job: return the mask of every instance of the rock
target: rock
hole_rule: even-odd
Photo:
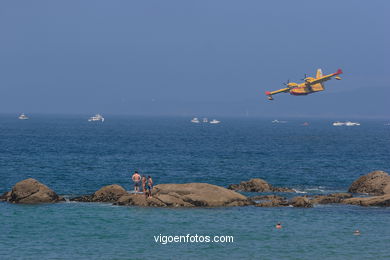
[[[288,203],[294,207],[303,207],[308,208],[313,207],[313,203],[308,199],[310,198],[304,197],[293,197]]]
[[[45,185],[32,178],[27,179],[16,183],[10,192],[3,195],[5,196],[4,200],[12,203],[29,204],[49,203],[53,203],[63,201],[63,198],[59,197],[56,193]]]
[[[270,200],[284,200],[287,198],[275,195],[261,195],[259,196],[254,196],[247,198],[253,201]]]
[[[286,198],[280,196],[272,195],[266,195],[262,196],[256,196],[248,198],[250,199],[256,203],[255,206],[260,207],[278,207],[289,206],[289,204]]]
[[[337,203],[341,203],[344,199],[351,198],[352,196],[352,194],[348,193],[334,193],[336,194],[320,195],[315,195],[311,202],[314,204],[324,204]]]
[[[126,190],[121,186],[116,184],[112,184],[112,185],[105,186],[100,189],[94,193],[92,197],[92,201],[97,202],[114,202],[118,200],[121,196],[126,195],[128,194]]]
[[[375,171],[363,176],[362,176],[353,182],[348,191],[348,192],[357,193],[367,193],[373,195],[379,195],[390,194],[390,178],[389,174],[383,171]]]
[[[94,202],[93,199],[93,195],[85,195],[81,196],[72,198],[70,198],[70,201],[83,202]]]
[[[347,204],[365,206],[374,206],[389,207],[390,205],[390,194],[386,194],[386,195],[379,196],[365,197],[358,197],[346,199],[342,201],[343,204]]]
[[[158,199],[154,197],[148,198],[142,194],[130,194],[122,196],[118,199],[118,201],[113,205],[125,205],[129,206],[130,205],[134,206],[151,207],[167,207],[167,204],[164,203]]]
[[[70,201],[85,202],[114,202],[118,201],[119,198],[125,195],[128,195],[127,191],[121,186],[116,184],[111,184],[113,185],[108,185],[103,187],[91,195],[84,195],[79,197],[71,198]]]
[[[274,187],[266,182],[265,180],[258,178],[254,178],[256,179],[251,179],[248,181],[243,181],[239,184],[232,184],[228,186],[228,189],[249,192],[294,192],[294,190],[287,188],[278,187]]]
[[[186,207],[190,205],[196,207],[212,207],[235,206],[243,206],[252,204],[252,202],[245,196],[234,191],[229,190],[225,188],[205,183],[190,183],[186,184],[161,184],[154,187],[153,192],[154,196],[172,205],[177,206]]]

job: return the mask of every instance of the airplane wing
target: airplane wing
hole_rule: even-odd
[[[334,76],[336,76],[343,73],[341,69],[338,69],[336,73],[334,73],[318,78],[317,78],[314,80],[309,82],[311,86],[315,84],[324,82],[331,79]]]
[[[267,90],[266,95],[272,95],[284,92],[288,92],[291,88],[287,87],[287,88],[280,89],[275,91],[270,92],[268,91]]]

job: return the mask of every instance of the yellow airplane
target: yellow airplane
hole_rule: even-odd
[[[321,69],[317,69],[316,78],[310,77],[306,77],[305,73],[304,83],[299,83],[288,82],[284,84],[288,87],[282,89],[270,92],[271,91],[266,91],[265,93],[268,97],[269,100],[273,100],[273,95],[280,93],[288,93],[288,92],[292,95],[306,95],[324,90],[324,82],[329,80],[333,77],[338,80],[342,80],[338,75],[343,73],[341,69],[338,69],[337,72],[327,75],[323,76]]]

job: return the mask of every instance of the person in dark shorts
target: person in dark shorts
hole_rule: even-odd
[[[139,192],[139,186],[141,179],[141,177],[139,173],[137,172],[139,171],[135,171],[133,175],[132,174],[132,179],[134,183],[134,190],[135,192]]]
[[[148,176],[148,188],[147,186],[148,190],[148,197],[152,197],[153,181],[151,177],[152,176]]]

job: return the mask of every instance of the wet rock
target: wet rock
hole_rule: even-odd
[[[360,177],[356,180],[353,182],[348,191],[348,192],[357,193],[365,193],[373,195],[379,195],[390,194],[390,177],[388,173],[383,171],[375,171]]]
[[[248,181],[243,181],[239,183],[241,184],[232,184],[228,186],[228,189],[233,190],[249,192],[294,192],[294,190],[288,188],[278,187],[274,187],[268,183],[264,180],[259,178],[253,178],[255,179],[251,179]]]
[[[348,193],[333,193],[335,194],[321,195],[317,195],[312,199],[312,203],[315,204],[326,204],[337,203],[341,203],[344,199],[351,198],[352,196],[352,194]]]
[[[70,198],[70,201],[83,202],[94,202],[93,197],[93,195],[85,195],[81,196],[72,198]]]
[[[358,197],[346,199],[342,201],[343,204],[347,204],[363,206],[374,206],[389,207],[390,205],[390,194],[386,194],[386,195],[379,196],[365,197]]]
[[[294,207],[301,207],[308,208],[313,207],[313,203],[311,202],[309,198],[305,197],[293,197],[288,203]]]
[[[53,203],[65,200],[61,197],[60,197],[52,190],[45,185],[32,178],[27,179],[16,183],[10,192],[3,194],[3,200],[13,203],[28,204]]]
[[[260,207],[280,207],[289,206],[288,201],[284,197],[273,195],[263,195],[259,196],[255,196],[248,198],[251,200],[255,203],[255,206]]]

